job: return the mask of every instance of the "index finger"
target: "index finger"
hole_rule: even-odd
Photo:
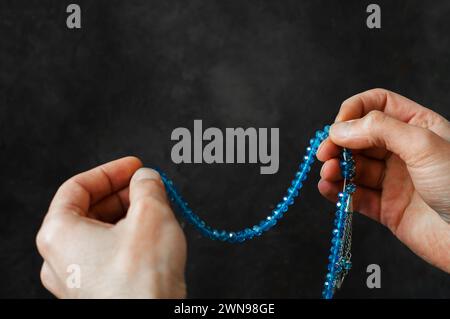
[[[141,161],[135,157],[126,157],[107,163],[77,175],[66,181],[58,190],[54,197],[50,206],[49,213],[55,211],[72,212],[82,216],[86,216],[90,206],[96,203],[105,197],[127,186],[134,172],[142,166]]]
[[[384,112],[387,115],[403,122],[408,122],[419,112],[423,111],[432,112],[432,111],[403,96],[387,90],[381,89],[372,89],[353,96],[343,102],[335,121],[338,122],[361,118],[368,113],[375,110]]]

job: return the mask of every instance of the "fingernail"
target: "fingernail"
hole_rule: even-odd
[[[326,140],[326,139],[323,141],[322,141],[317,150],[316,154],[320,153],[320,151]]]
[[[137,181],[145,179],[160,179],[160,176],[158,172],[152,169],[143,167],[145,168],[141,168],[136,171],[133,176],[133,179]]]
[[[345,121],[347,122],[338,122],[333,124],[330,128],[330,135],[334,137],[341,138],[345,138],[349,135],[350,129],[350,125],[351,127],[350,121]]]
[[[324,163],[321,168],[320,173],[321,174],[319,174],[321,178],[322,176],[323,172],[325,164],[326,163]]]

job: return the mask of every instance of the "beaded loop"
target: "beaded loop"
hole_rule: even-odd
[[[328,137],[330,126],[326,125],[323,130],[318,130],[310,141],[309,145],[306,150],[303,160],[290,185],[285,196],[282,199],[275,207],[270,214],[254,226],[237,231],[230,231],[214,229],[209,226],[197,215],[191,210],[187,203],[181,196],[171,180],[161,170],[157,169],[165,186],[168,196],[181,213],[183,217],[199,231],[202,235],[211,239],[230,243],[243,242],[259,236],[275,226],[278,220],[282,218],[299,194],[304,182],[307,178],[315,158],[316,153],[321,142]],[[342,159],[340,163],[342,174],[345,180],[351,182],[344,186],[343,192],[338,194],[338,198],[336,216],[334,222],[335,227],[332,232],[332,245],[329,258],[328,272],[324,286],[323,297],[327,299],[332,298],[335,289],[339,287],[346,273],[351,268],[351,263],[346,249],[349,249],[348,235],[349,227],[351,224],[351,213],[349,210],[349,203],[351,203],[351,194],[355,191],[356,187],[351,181],[355,174],[355,167],[351,152],[345,148],[342,153]]]

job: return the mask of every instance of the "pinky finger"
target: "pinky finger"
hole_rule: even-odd
[[[353,199],[352,202],[353,206],[353,210],[367,216],[375,221],[380,222],[381,192],[358,185],[356,191],[353,195]],[[319,191],[324,197],[333,202],[336,202],[338,193],[342,191],[342,182],[332,182],[324,180],[319,180],[318,187]]]

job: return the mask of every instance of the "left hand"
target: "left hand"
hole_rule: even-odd
[[[139,158],[127,157],[103,165],[70,178],[57,191],[37,237],[37,247],[44,260],[41,272],[41,279],[45,287],[56,296],[60,298],[181,298],[186,296],[184,273],[186,258],[186,239],[170,207],[163,184],[158,173],[152,169],[143,168]],[[67,285],[69,265],[74,265],[79,269],[80,287],[76,288]]]

